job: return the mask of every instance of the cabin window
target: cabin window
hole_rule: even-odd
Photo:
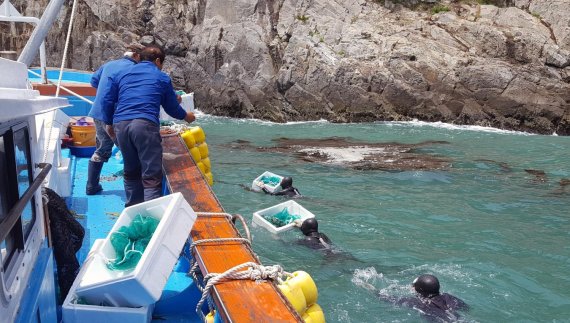
[[[16,174],[19,198],[21,198],[31,184],[33,179],[32,173],[29,142],[29,136],[27,127],[23,127],[14,131],[14,148],[15,154]],[[28,237],[35,221],[34,197],[28,203],[22,213],[21,218],[24,236],[24,240]]]
[[[9,210],[8,203],[7,191],[8,191],[7,185],[0,185],[0,222],[4,220]],[[5,150],[5,143],[4,136],[0,136],[0,178],[7,179],[7,162]],[[2,265],[2,269],[5,270],[7,262],[7,244],[10,244],[9,238],[0,242]]]
[[[0,186],[0,221],[4,221],[11,209],[23,195],[30,186],[33,180],[31,155],[29,141],[29,131],[26,123],[22,123],[0,129],[0,178],[2,182]],[[22,212],[18,221],[7,235],[5,240],[0,242],[2,264],[2,269],[7,277],[14,277],[11,274],[17,260],[24,250],[25,242],[32,230],[36,218],[35,209],[35,202],[33,197],[28,203]]]

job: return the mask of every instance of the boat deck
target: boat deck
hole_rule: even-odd
[[[85,229],[85,237],[82,247],[78,253],[80,264],[84,261],[95,240],[105,238],[124,208],[125,198],[122,173],[123,167],[121,159],[114,156],[104,165],[101,176],[101,183],[104,190],[96,195],[86,196],[85,191],[89,158],[80,158],[70,155],[68,150],[63,150],[62,154],[66,154],[71,158],[72,176],[72,196],[67,199],[70,210],[76,213],[76,217]],[[176,265],[166,285],[161,298],[156,304],[153,315],[153,322],[202,322],[195,312],[196,300],[200,295],[191,278],[186,275],[190,264],[182,257]]]

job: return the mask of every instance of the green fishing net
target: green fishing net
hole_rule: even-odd
[[[272,215],[264,215],[263,217],[268,221],[277,227],[281,227],[291,223],[296,220],[301,218],[299,215],[291,214],[287,211],[287,208],[284,208],[283,210],[276,214]]]
[[[111,234],[110,241],[116,253],[116,258],[107,262],[107,267],[112,270],[127,270],[136,267],[146,248],[151,239],[160,221],[150,216],[144,216],[140,214],[137,214],[129,226],[121,226],[118,231]]]
[[[280,180],[278,177],[266,176],[262,176],[260,180],[265,184],[268,184],[272,186],[276,186],[280,184]]]

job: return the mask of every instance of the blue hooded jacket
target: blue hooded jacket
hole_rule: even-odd
[[[106,94],[103,103],[103,112],[106,124],[115,124],[121,121],[137,119],[145,119],[153,122],[159,125],[159,114],[161,106],[167,114],[174,118],[181,120],[186,117],[186,111],[179,105],[170,77],[159,69],[153,62],[147,61],[140,61],[142,62],[128,68],[123,72],[113,77],[112,82],[108,82],[109,90],[104,92]]]
[[[112,120],[105,120],[105,117],[103,113],[102,103],[107,91],[110,87],[109,83],[112,78],[123,72],[130,67],[136,64],[136,61],[130,57],[124,56],[122,58],[108,62],[101,66],[93,75],[90,82],[93,87],[97,89],[96,96],[92,107],[88,115],[93,118],[103,121],[107,124],[111,124]]]

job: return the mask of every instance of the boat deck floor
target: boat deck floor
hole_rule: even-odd
[[[66,200],[71,211],[76,213],[76,217],[85,229],[85,235],[82,247],[77,255],[80,263],[84,261],[91,247],[96,239],[102,239],[106,237],[123,209],[124,209],[125,197],[122,172],[123,168],[122,159],[114,154],[109,161],[104,165],[101,176],[101,183],[103,187],[103,191],[95,195],[89,196],[85,194],[89,158],[80,158],[70,155],[68,150],[63,150],[63,155],[67,154],[71,158],[72,174],[72,195]],[[189,265],[185,259],[181,258],[175,267],[166,285],[161,298],[156,304],[153,316],[153,322],[202,322],[194,311],[196,304],[196,298],[200,297],[198,290],[193,285],[192,279],[186,275]]]

